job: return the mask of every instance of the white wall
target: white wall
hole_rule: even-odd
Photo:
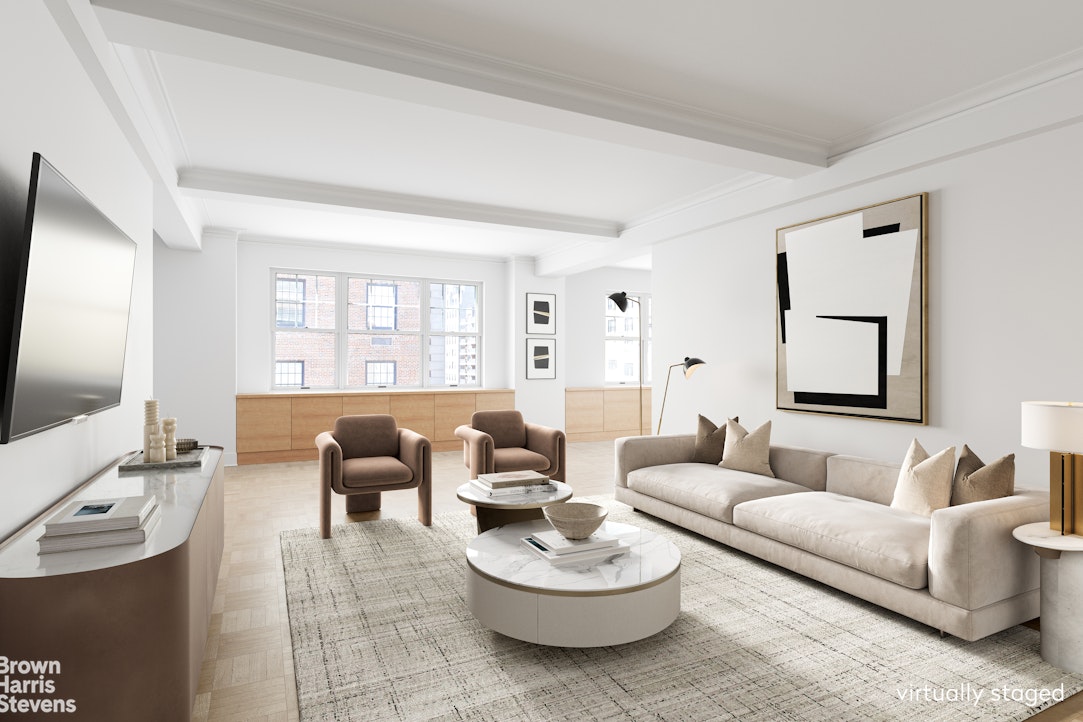
[[[508,263],[508,295],[504,303],[513,310],[507,329],[498,340],[509,348],[516,399],[516,407],[529,422],[562,429],[564,425],[564,398],[565,376],[568,366],[566,355],[571,344],[566,325],[569,315],[564,292],[564,279],[540,277],[535,274],[533,259],[515,258]],[[527,293],[555,294],[555,334],[531,335],[526,334]],[[527,338],[554,339],[555,379],[527,379]]]
[[[632,295],[651,292],[651,275],[649,271],[643,271],[608,267],[569,276],[565,281],[565,307],[570,310],[565,314],[568,340],[565,356],[568,387],[599,387],[605,385],[604,317],[606,297],[614,292],[625,291]]]
[[[238,245],[236,286],[237,300],[237,393],[265,393],[270,390],[272,375],[271,269],[279,268],[334,272],[351,272],[436,279],[481,281],[483,285],[483,353],[482,364],[483,386],[489,388],[510,388],[512,382],[504,349],[505,335],[510,311],[507,306],[507,280],[504,261],[420,255],[368,250],[350,250],[327,246],[241,241]],[[229,414],[233,416],[233,399],[229,398]]]
[[[234,234],[222,235],[203,235],[201,252],[173,250],[156,241],[154,263],[154,393],[159,401],[161,417],[177,417],[179,438],[195,438],[202,444],[223,446],[226,450],[223,463],[236,464],[236,427],[233,400],[236,392],[237,346],[237,243]]]
[[[717,422],[738,413],[748,429],[772,419],[772,438],[778,442],[901,461],[910,439],[916,436],[929,451],[966,443],[986,461],[1014,451],[1017,455],[1017,485],[1042,487],[1048,480],[1048,454],[1020,447],[1020,401],[1034,399],[1083,400],[1083,334],[1079,334],[1083,245],[1075,210],[1083,193],[1079,148],[1083,148],[1083,126],[1076,124],[908,171],[762,213],[654,247],[655,366],[662,369],[667,350],[695,349],[709,364],[688,381],[674,379],[667,407],[667,431],[694,431],[697,412]],[[929,426],[922,426],[776,411],[775,407],[775,228],[923,191],[929,192]],[[660,403],[662,379],[655,380],[654,401]],[[702,313],[687,312],[701,303]]]
[[[0,135],[0,208],[4,235],[21,228],[27,198],[32,152],[40,152],[63,174],[138,244],[136,271],[121,406],[90,417],[85,423],[60,427],[0,447],[0,538],[8,535],[94,473],[142,443],[142,401],[152,393],[152,258],[152,185],[43,3],[4,3],[0,20],[0,94],[4,99],[3,131]]]

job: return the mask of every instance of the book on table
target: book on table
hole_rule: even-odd
[[[542,485],[550,483],[549,477],[534,471],[511,471],[505,472],[479,474],[477,480],[482,485],[494,489],[509,487],[537,485]]]
[[[568,539],[555,529],[549,529],[533,533],[531,537],[555,555],[561,555],[611,547],[619,545],[617,537],[600,530],[583,539]]]
[[[599,548],[594,548],[567,553],[557,554],[532,536],[521,537],[521,544],[537,556],[558,567],[594,563],[598,563],[623,554],[629,550],[631,544],[622,540],[617,540],[616,544]]]
[[[557,487],[551,483],[539,484],[534,484],[523,486],[511,486],[496,488],[491,488],[484,485],[476,480],[470,480],[471,490],[480,495],[493,497],[508,496],[519,494],[551,493],[556,491]]]
[[[73,501],[47,520],[45,524],[45,536],[47,537],[138,528],[142,526],[157,503],[154,493],[149,495]]]
[[[39,547],[38,554],[45,554],[65,552],[119,545],[144,543],[159,522],[161,515],[160,505],[154,504],[152,509],[140,526],[133,528],[85,532],[52,536],[44,535],[38,539]]]

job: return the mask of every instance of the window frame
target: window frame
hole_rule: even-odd
[[[333,272],[273,266],[270,270],[270,320],[271,332],[270,355],[270,388],[275,391],[305,390],[336,391],[360,391],[381,388],[416,389],[435,388],[483,388],[484,310],[484,282],[479,280],[402,276],[366,273],[359,271],[337,271]],[[419,337],[420,383],[388,385],[348,384],[349,342],[350,335],[363,335],[373,338],[399,335]],[[400,331],[396,329],[370,328],[362,331],[349,329],[349,284],[351,278],[366,280],[365,302],[368,306],[368,289],[371,285],[403,283],[419,283],[419,331]],[[335,380],[333,385],[313,386],[277,385],[275,339],[278,332],[314,334],[334,334]],[[296,275],[331,276],[335,278],[335,329],[312,329],[277,325],[277,280],[279,274]],[[449,337],[477,337],[476,383],[431,383],[429,352],[431,338]],[[476,331],[432,331],[430,292],[433,284],[468,286],[476,287]],[[396,327],[398,319],[397,305],[394,310]],[[369,312],[366,308],[366,324],[369,319]],[[398,365],[396,361],[396,381],[398,377]]]

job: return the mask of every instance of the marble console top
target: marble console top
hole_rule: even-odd
[[[500,582],[544,593],[569,594],[614,594],[632,591],[656,583],[672,575],[680,567],[681,555],[676,545],[659,535],[628,524],[606,521],[601,529],[629,543],[632,547],[628,552],[601,563],[586,563],[583,568],[555,566],[522,547],[520,539],[534,532],[553,528],[546,519],[510,524],[487,531],[471,540],[466,549],[468,563],[475,571]]]
[[[1062,535],[1060,531],[1050,528],[1049,522],[1036,522],[1018,527],[1013,530],[1013,536],[1018,540],[1029,545],[1042,548],[1063,551],[1083,551],[1083,536],[1073,534]]]

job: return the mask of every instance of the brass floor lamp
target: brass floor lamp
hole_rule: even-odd
[[[669,366],[666,383],[656,434],[660,434],[666,399],[668,395],[668,388],[673,369],[678,367],[683,366],[685,379],[689,379],[697,369],[706,364],[703,360],[695,357],[685,357],[683,362],[676,363]]]

